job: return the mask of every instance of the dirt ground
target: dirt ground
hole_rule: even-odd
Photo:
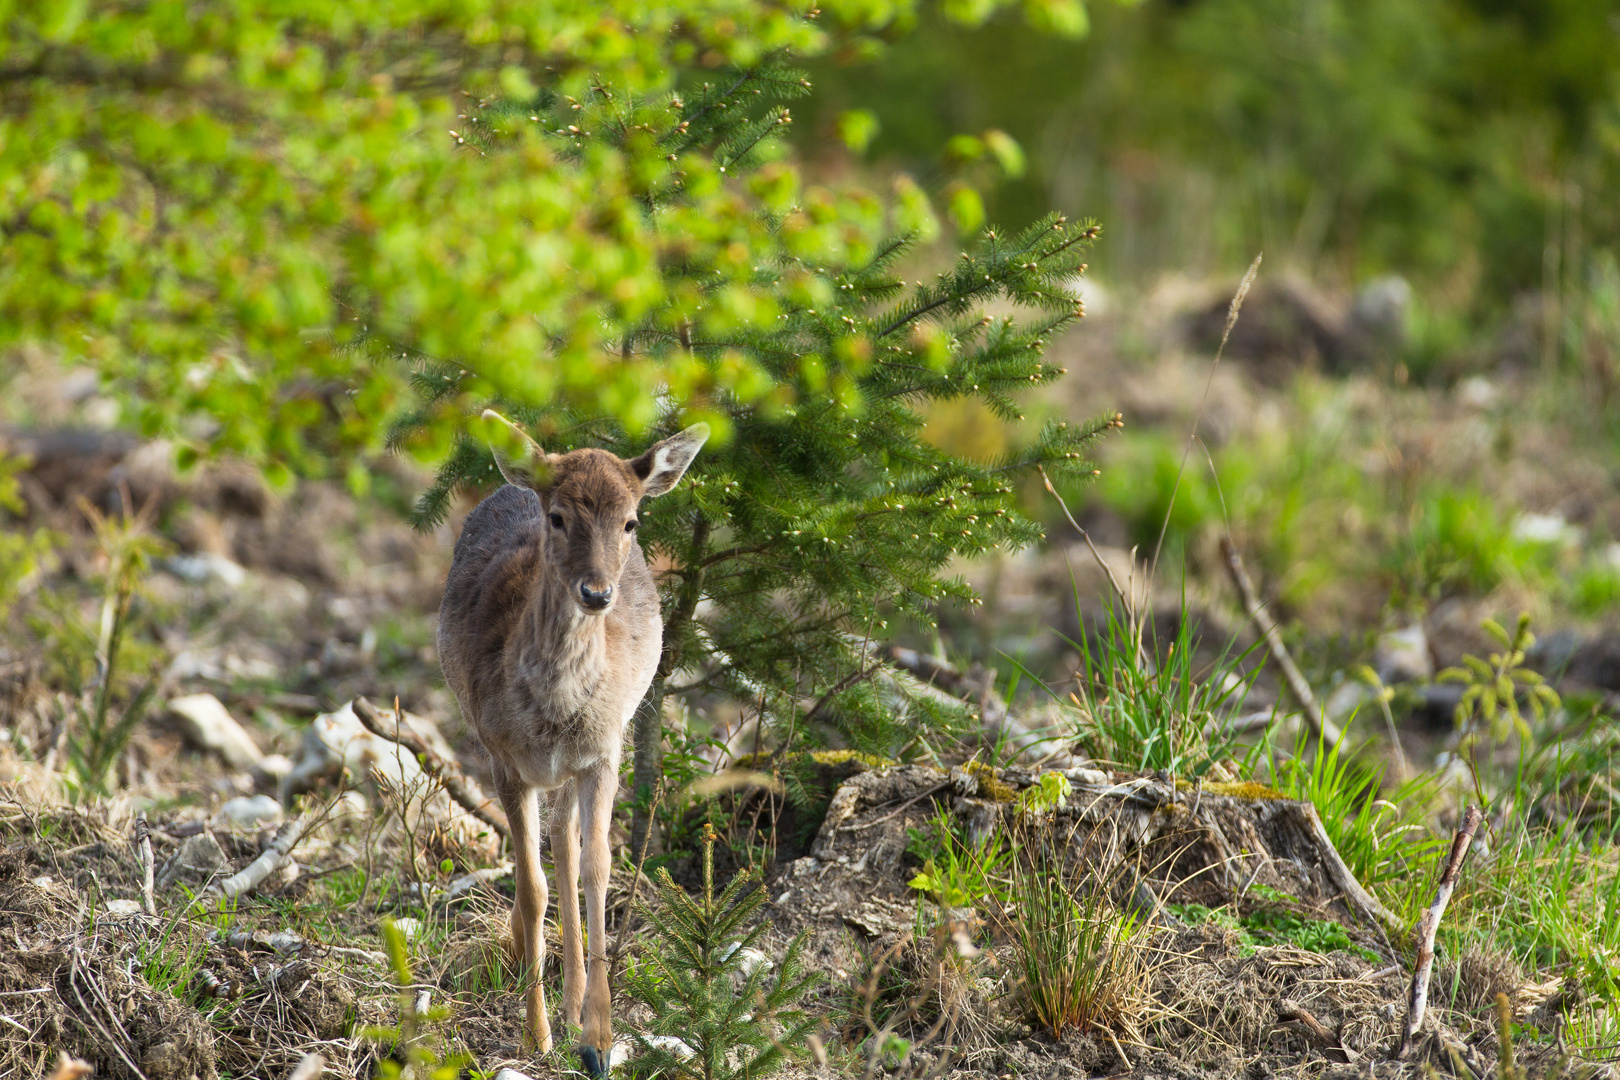
[[[53,528],[64,541],[40,582],[66,596],[82,621],[95,619],[97,559],[77,501],[113,510],[125,491],[169,545],[146,580],[145,627],[158,647],[159,698],[210,693],[249,731],[265,763],[236,767],[197,745],[175,714],[157,709],[115,765],[117,795],[70,805],[61,783],[65,700],[49,610],[29,603],[0,637],[0,1076],[47,1076],[59,1049],[91,1061],[99,1075],[169,1080],[286,1076],[305,1052],[321,1052],[333,1076],[369,1076],[396,1045],[403,1000],[429,1010],[429,1030],[487,1074],[507,1065],[538,1077],[573,1069],[571,1058],[532,1059],[521,1044],[521,1002],[501,942],[513,887],[489,841],[413,825],[375,783],[350,793],[316,782],[307,798],[329,806],[328,819],[296,853],[297,873],[275,877],[233,911],[190,901],[206,884],[248,864],[270,840],[281,813],[247,825],[225,813],[234,800],[282,797],[285,772],[303,758],[310,721],[362,693],[430,719],[474,779],[487,778],[481,751],[462,726],[436,667],[431,623],[458,518],[429,536],[412,533],[397,513],[424,478],[393,459],[374,462],[371,495],[360,500],[338,482],[307,482],[284,494],[228,462],[177,475],[166,448],[85,425],[96,403],[41,375],[12,384],[35,426],[0,429],[8,449],[36,459],[20,478],[31,525]],[[814,1003],[827,1014],[826,1064],[795,1063],[799,1075],[1266,1078],[1498,1073],[1492,1004],[1498,992],[1509,995],[1517,1022],[1552,1031],[1562,987],[1529,984],[1500,957],[1466,955],[1449,962],[1417,1052],[1390,1063],[1409,977],[1385,927],[1324,883],[1322,866],[1229,881],[1213,873],[1198,817],[1225,796],[1167,788],[1159,779],[1100,773],[1075,780],[1076,795],[1042,827],[1084,833],[1071,858],[1138,869],[1115,899],[1143,903],[1142,985],[1123,1025],[1054,1038],[1031,1023],[1002,910],[943,911],[908,885],[920,862],[908,845],[943,810],[971,826],[1007,812],[1004,801],[923,767],[864,771],[831,779],[832,817],[769,870],[769,953],[803,932],[823,984]],[[1478,439],[1481,409],[1452,390],[1397,397],[1364,372],[1345,377],[1367,412],[1428,419],[1412,444],[1453,472],[1490,467],[1524,504],[1620,534],[1620,498],[1554,428],[1536,427],[1505,462]],[[1076,632],[1070,567],[1088,599],[1108,588],[1068,541],[963,569],[991,595],[986,615],[946,616],[945,630],[1042,657],[1053,673],[1073,664],[1054,632]],[[1178,431],[1200,410],[1205,366],[1183,347],[1134,346],[1155,359],[1124,362],[1114,330],[1071,348],[1076,396],[1050,405],[1088,416],[1100,401]],[[1265,343],[1215,374],[1204,421],[1216,441],[1285,407],[1287,395]],[[1620,691],[1612,628],[1591,620],[1551,628],[1568,685],[1602,697]],[[1181,920],[1169,906],[1227,907],[1235,918],[1275,912],[1342,926],[1350,946],[1323,950],[1249,940],[1229,922]],[[1477,620],[1505,600],[1501,596],[1438,603],[1423,620],[1431,663],[1444,666],[1481,647]],[[136,815],[146,813],[158,872],[210,837],[224,860],[210,871],[175,869],[152,914],[142,914]],[[1303,619],[1349,622],[1358,642],[1341,660],[1369,658],[1386,613],[1372,588],[1334,592]],[[1086,806],[1118,787],[1159,792],[1134,838],[1098,847]],[[1189,590],[1208,642],[1253,641],[1217,575]],[[1448,745],[1449,704],[1403,714],[1409,753],[1430,755]],[[409,984],[398,986],[378,931],[381,917],[414,918]],[[1609,1076],[1611,1064],[1565,1060],[1550,1043],[1517,1062],[1527,1075]],[[651,885],[635,881],[622,838],[609,915],[614,935]],[[1094,507],[1087,520],[1109,561],[1130,568],[1125,523]],[[738,717],[734,705],[704,700],[693,711],[722,734]],[[1262,710],[1279,699],[1276,683],[1262,673],[1248,704]],[[484,869],[488,878],[452,900],[442,896],[449,880]],[[871,1045],[891,1021],[909,1054]],[[1156,619],[1180,602],[1168,592],[1152,598]],[[1000,777],[1014,795],[1032,774]],[[627,960],[645,928],[633,921]]]

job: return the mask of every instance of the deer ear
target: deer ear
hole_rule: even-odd
[[[698,423],[673,436],[658,442],[630,463],[633,472],[643,482],[643,497],[652,497],[667,493],[679,481],[709,436],[710,430],[706,423]]]
[[[482,414],[483,419],[497,421],[507,426],[521,438],[522,448],[518,457],[514,458],[498,447],[491,446],[496,465],[507,483],[541,492],[548,490],[551,485],[551,466],[553,455],[546,454],[541,446],[517,424],[492,409],[485,409]]]

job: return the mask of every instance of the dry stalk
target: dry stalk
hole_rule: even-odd
[[[1257,253],[1230,302],[1221,340],[1208,372],[1200,404],[1187,440],[1155,547],[1148,574],[1150,582],[1156,573],[1157,564],[1187,460],[1193,444],[1197,439],[1202,417],[1206,407],[1215,372],[1220,362],[1231,332],[1237,322],[1242,305],[1258,273],[1264,253]]]
[[[156,915],[154,888],[154,854],[151,842],[149,825],[144,810],[137,817],[135,834],[137,850],[140,858],[142,870],[142,899],[144,912],[148,915]]]
[[[1342,734],[1327,717],[1314,695],[1309,685],[1287,651],[1276,628],[1276,621],[1267,619],[1262,605],[1230,536],[1221,538],[1221,548],[1229,574],[1239,594],[1246,612],[1260,634],[1283,676],[1285,685],[1299,706],[1306,721],[1323,745],[1338,745]]]
[[[1418,926],[1418,952],[1401,1039],[1394,1056],[1398,1061],[1408,1053],[1424,1018],[1429,984],[1435,957],[1434,943],[1439,924],[1457,882],[1466,853],[1483,816],[1480,807],[1468,806],[1456,835],[1432,905],[1423,913]]]
[[[1085,529],[1076,521],[1065,501],[1056,490],[1043,468],[1037,467],[1046,489],[1058,503],[1070,525],[1082,538],[1096,563],[1103,571],[1116,596],[1124,607],[1127,618],[1127,626],[1135,646],[1137,664],[1141,664],[1141,643],[1139,611],[1135,593],[1135,585],[1133,580],[1129,594],[1120,586],[1111,568],[1103,558]]]
[[[378,736],[396,743],[415,756],[425,772],[443,785],[446,792],[461,807],[494,830],[503,840],[510,841],[510,832],[506,821],[492,809],[491,802],[463,772],[456,763],[442,760],[424,741],[403,722],[402,714],[396,709],[392,726],[385,722],[382,712],[364,697],[356,697],[351,704],[355,715],[368,730]]]

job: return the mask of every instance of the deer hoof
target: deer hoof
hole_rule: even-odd
[[[587,1045],[581,1045],[577,1049],[584,1071],[593,1078],[603,1078],[607,1076],[609,1062],[607,1054],[593,1046]]]

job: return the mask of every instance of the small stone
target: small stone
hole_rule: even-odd
[[[239,770],[248,770],[259,764],[264,756],[253,738],[230,714],[214,695],[203,693],[175,698],[168,702],[169,710],[180,719],[183,732],[190,741],[201,748],[215,752],[230,766]]]
[[[1405,628],[1384,633],[1379,638],[1374,651],[1373,666],[1379,677],[1386,685],[1410,681],[1426,682],[1432,680],[1435,670],[1426,635],[1420,623]]]
[[[284,809],[279,801],[269,795],[256,795],[249,797],[239,797],[228,800],[221,807],[217,816],[234,829],[250,829],[265,824],[280,823]]]
[[[228,869],[229,861],[211,832],[205,830],[199,834],[186,838],[177,851],[164,866],[156,885],[157,891],[162,892],[177,880],[184,878],[191,881],[204,881],[214,876],[216,872]]]
[[[414,940],[421,928],[420,920],[410,917],[395,919],[393,924],[400,932],[406,941]]]
[[[142,906],[139,901],[127,899],[113,899],[105,901],[104,910],[109,914],[124,917],[140,913]]]

